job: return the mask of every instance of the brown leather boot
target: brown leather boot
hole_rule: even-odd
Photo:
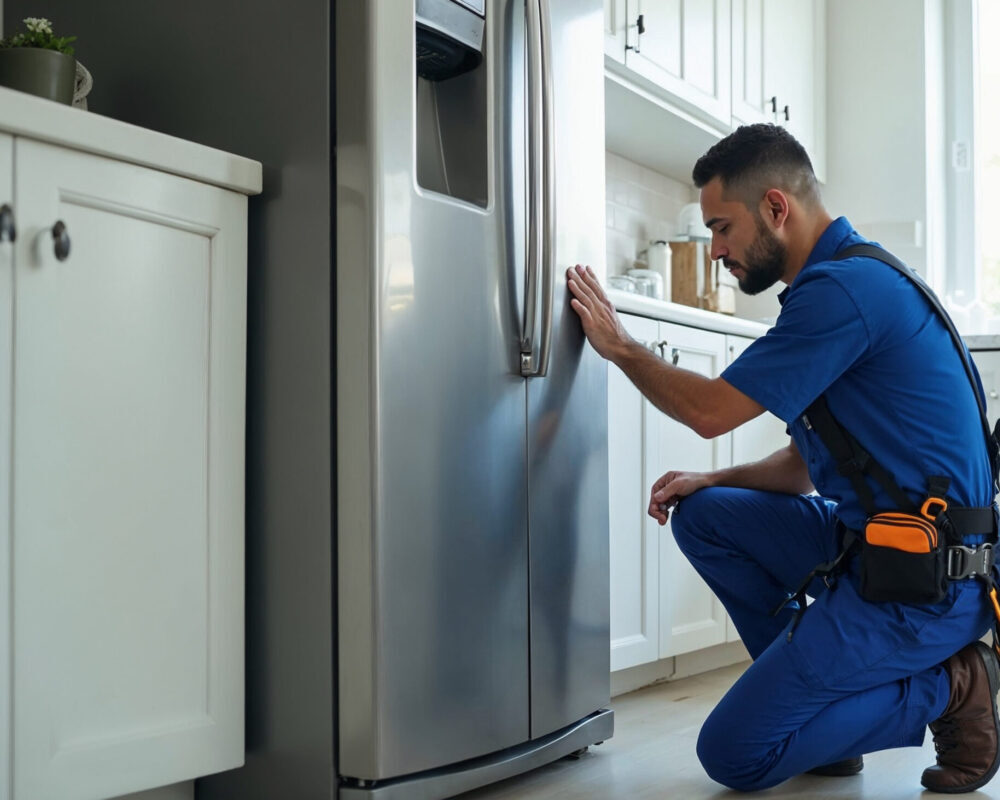
[[[979,641],[967,646],[943,663],[951,681],[950,699],[943,715],[930,725],[937,754],[937,764],[924,770],[921,780],[922,785],[935,792],[960,793],[975,791],[991,780],[1000,765],[1000,722],[998,718],[996,700],[1000,682],[1000,662],[992,649]]]

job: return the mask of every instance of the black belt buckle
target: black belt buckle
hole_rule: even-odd
[[[956,580],[979,576],[988,576],[994,564],[994,556],[992,544],[986,543],[977,547],[953,546],[947,548],[947,579]]]

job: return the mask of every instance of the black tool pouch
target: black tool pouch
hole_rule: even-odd
[[[860,594],[865,600],[876,603],[893,602],[912,604],[932,604],[940,601],[946,596],[948,584],[945,543],[934,523],[916,515],[898,512],[886,512],[869,517],[861,538],[861,575]]]

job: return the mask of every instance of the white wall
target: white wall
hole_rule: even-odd
[[[681,208],[688,203],[697,202],[698,196],[692,185],[682,183],[611,152],[606,151],[606,221],[607,275],[623,274],[632,267],[638,253],[645,249],[651,240],[672,238],[677,232],[676,222]]]
[[[828,183],[823,193],[826,206],[833,215],[845,214],[860,232],[878,241],[924,275],[928,265],[928,199],[938,179],[934,170],[928,171],[928,147],[941,147],[940,137],[927,126],[940,124],[940,104],[927,102],[928,93],[940,95],[941,88],[934,61],[940,55],[926,37],[940,25],[939,0],[838,0],[827,4],[827,137]],[[930,236],[938,236],[936,210]]]

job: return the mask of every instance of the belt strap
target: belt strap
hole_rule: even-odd
[[[950,506],[946,513],[956,533],[959,537],[969,536],[978,534],[991,535],[996,532],[996,505],[985,507],[960,507]]]

